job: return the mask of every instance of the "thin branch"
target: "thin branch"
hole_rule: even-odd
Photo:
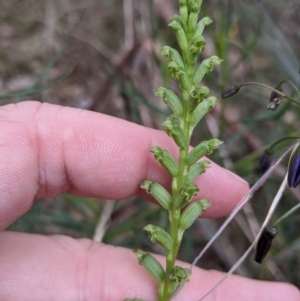
[[[106,200],[105,203],[104,207],[100,215],[95,231],[93,236],[93,240],[97,242],[101,242],[108,227],[109,222],[112,214],[114,205],[116,201],[114,200]]]

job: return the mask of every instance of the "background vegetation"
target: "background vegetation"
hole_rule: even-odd
[[[177,1],[111,0],[88,0],[84,1],[70,0],[9,0],[0,2],[0,82],[1,104],[23,101],[30,98],[40,101],[82,108],[120,117],[150,127],[159,128],[168,110],[152,92],[155,88],[174,84],[166,71],[166,63],[159,53],[160,46],[174,44],[174,36],[167,26],[169,19],[177,10]],[[204,55],[209,56],[215,54],[224,60],[223,65],[206,78],[206,83],[218,97],[226,87],[248,81],[259,81],[275,87],[282,79],[289,79],[299,86],[300,80],[299,68],[300,32],[300,1],[270,0],[245,1],[233,0],[204,0],[202,14],[210,16],[215,22],[206,29],[207,46]],[[214,160],[242,176],[252,185],[258,177],[258,159],[264,148],[274,140],[299,132],[300,109],[284,101],[276,111],[267,111],[269,92],[259,88],[245,88],[234,97],[222,102],[201,124],[194,138],[194,142],[215,136],[227,143],[213,156]],[[31,210],[11,226],[11,230],[50,234],[60,233],[78,237],[92,237],[105,201],[88,198],[84,199],[62,194],[55,199],[38,200]],[[267,183],[256,195],[253,200],[235,220],[200,263],[201,267],[226,270],[236,261],[252,240],[286,171],[285,161]],[[261,267],[250,258],[239,270],[240,274],[259,279],[288,281],[300,286],[300,212],[296,212],[279,225],[279,233],[274,241],[271,252]],[[109,225],[102,241],[106,243],[160,252],[157,246],[151,244],[141,228],[159,217],[163,225],[167,216],[156,206],[135,197],[115,204]],[[201,219],[187,233],[180,255],[182,259],[191,262],[222,221]],[[275,215],[274,220],[300,201],[299,187],[286,192]],[[76,68],[70,76],[58,84],[41,92],[36,91],[47,86],[66,75],[72,68]],[[21,91],[27,91],[14,97],[7,96]]]

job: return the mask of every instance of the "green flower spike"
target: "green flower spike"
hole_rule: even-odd
[[[161,98],[163,102],[169,106],[172,111],[172,115],[168,116],[163,123],[166,132],[174,141],[178,148],[177,154],[170,153],[168,149],[163,149],[158,146],[151,147],[150,151],[154,156],[155,160],[167,171],[171,178],[170,187],[166,188],[157,183],[145,179],[141,184],[141,188],[146,190],[166,211],[168,215],[168,231],[161,227],[151,224],[144,227],[151,241],[160,245],[164,250],[166,257],[165,268],[151,255],[140,250],[134,251],[140,264],[144,266],[158,284],[157,301],[170,301],[178,287],[184,285],[190,278],[190,271],[175,265],[176,260],[185,230],[191,227],[195,220],[211,205],[208,199],[193,201],[199,191],[199,187],[194,183],[197,177],[205,172],[211,163],[203,157],[212,153],[222,142],[216,138],[206,141],[200,142],[194,149],[190,149],[190,143],[194,128],[205,116],[211,110],[218,104],[217,98],[211,95],[212,91],[207,87],[200,84],[203,78],[222,62],[216,55],[198,62],[198,54],[203,51],[206,43],[202,33],[205,27],[212,22],[209,18],[205,17],[198,21],[198,15],[200,11],[202,0],[179,0],[179,14],[172,17],[169,27],[175,32],[179,48],[177,49],[167,46],[162,47],[161,53],[166,59],[168,63],[167,68],[171,75],[178,83],[180,92],[161,87],[155,90],[155,94]]]

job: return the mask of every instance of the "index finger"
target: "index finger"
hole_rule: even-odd
[[[164,169],[156,163],[148,148],[158,145],[177,157],[178,148],[165,132],[143,127],[126,121],[98,113],[77,109],[36,102],[23,102],[18,104],[7,105],[0,108],[0,164],[1,168],[0,177],[0,229],[5,228],[30,208],[35,198],[53,197],[65,192],[76,195],[112,199],[122,199],[141,193],[139,184],[142,180],[147,179],[158,182],[165,186],[170,183],[170,177]],[[228,214],[234,206],[246,192],[249,185],[235,175],[212,163],[212,167],[196,181],[200,188],[199,197],[206,197],[212,201],[212,205],[208,211],[209,216],[214,217]]]

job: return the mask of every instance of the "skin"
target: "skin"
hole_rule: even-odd
[[[157,145],[168,150],[175,156],[177,147],[163,132],[147,128],[122,120],[97,113],[36,102],[25,102],[0,107],[0,231],[0,301],[35,301],[60,300],[118,301],[127,298],[140,298],[147,301],[156,301],[156,285],[143,267],[139,266],[131,250],[92,242],[87,239],[76,240],[70,237],[56,235],[49,236],[1,231],[30,209],[35,199],[53,197],[65,192],[75,195],[112,199],[121,199],[143,193],[138,186],[143,179],[155,180],[165,186],[170,183],[170,179],[162,167],[157,165],[148,150],[150,146]],[[213,203],[204,216],[212,218],[227,215],[248,189],[247,182],[213,163],[211,168],[196,181],[201,188],[199,196],[209,198]],[[247,300],[265,301],[300,300],[300,294],[298,289],[288,284],[266,282],[246,279],[238,276],[231,276],[205,300],[218,301]],[[195,268],[191,279],[175,300],[186,301],[197,300],[223,275],[215,271],[207,271]],[[158,260],[163,261],[163,257],[157,256]]]

